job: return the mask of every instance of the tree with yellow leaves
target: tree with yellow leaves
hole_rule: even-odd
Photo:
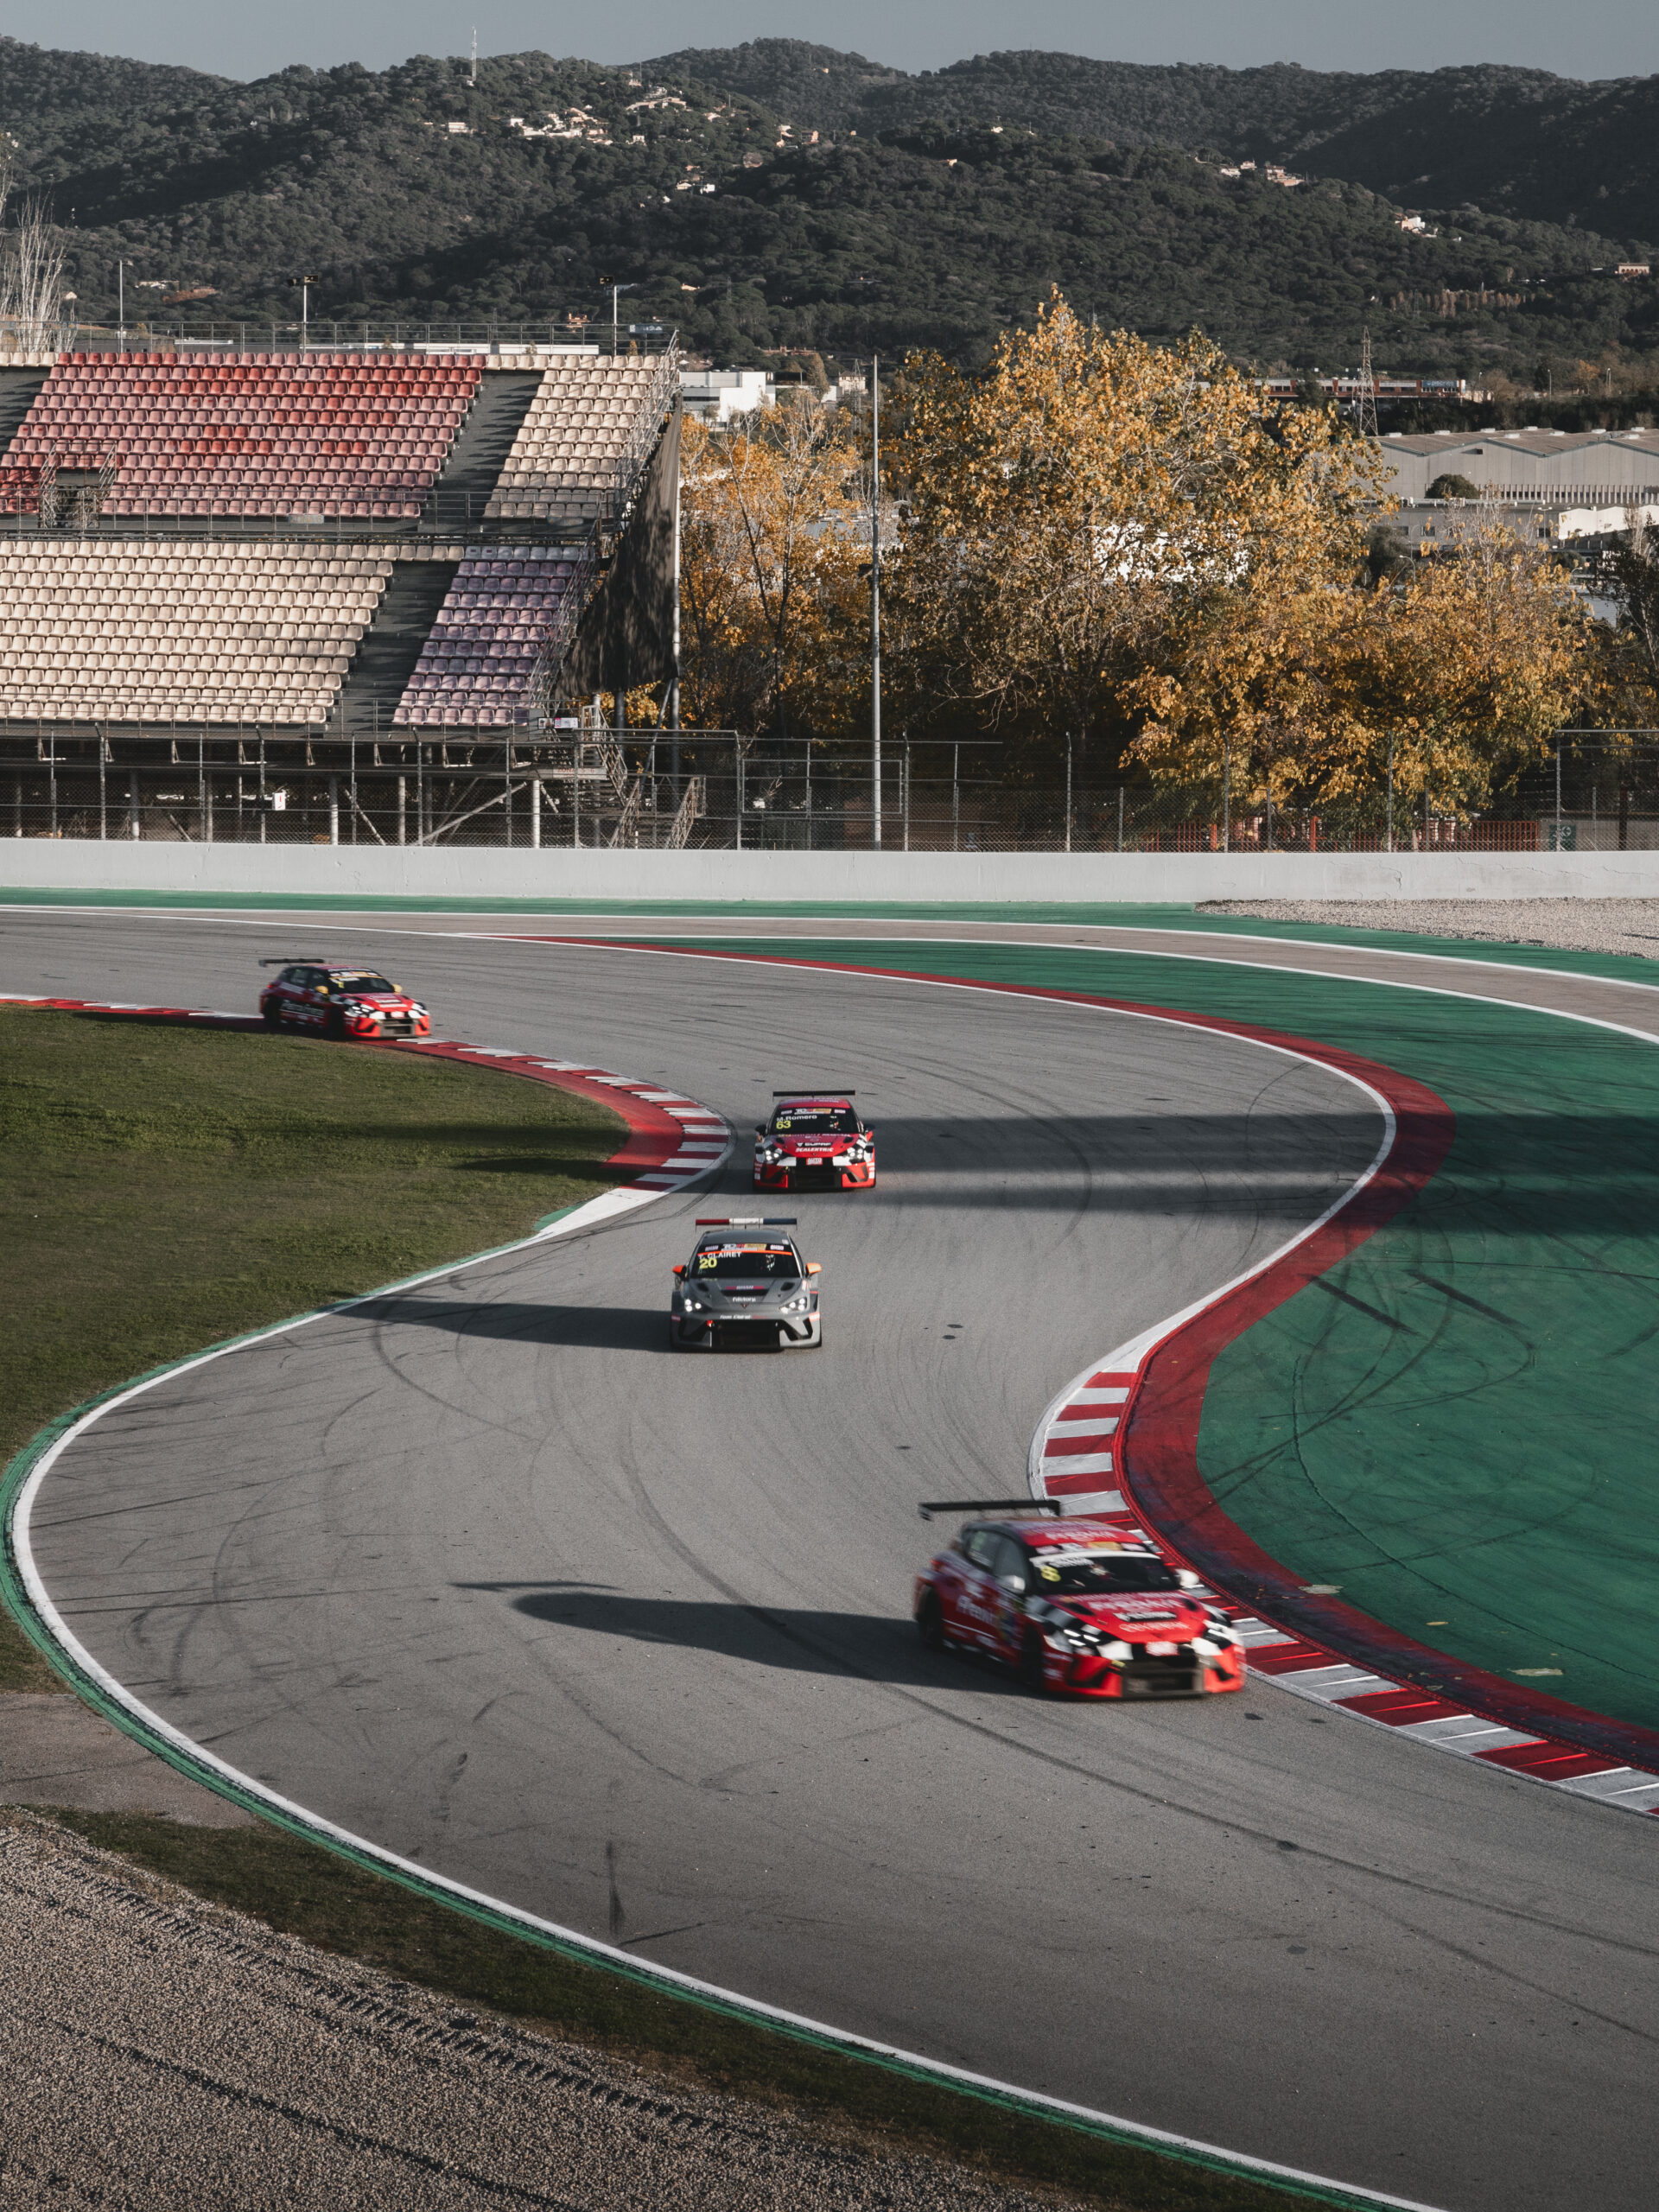
[[[1549,734],[1567,719],[1586,678],[1588,620],[1563,571],[1495,519],[1476,525],[1449,553],[1416,563],[1373,588],[1364,570],[1333,556],[1310,571],[1270,558],[1204,606],[1171,635],[1167,660],[1129,687],[1147,717],[1133,752],[1160,781],[1217,785],[1228,777],[1236,810],[1379,801],[1389,775],[1402,805],[1423,799],[1444,815],[1467,816],[1487,803],[1497,779],[1544,751]]]
[[[683,713],[687,724],[756,734],[822,733],[843,716],[861,680],[865,645],[859,569],[868,505],[855,441],[838,419],[803,398],[716,429],[690,419],[683,426],[682,501]]]
[[[908,516],[891,587],[895,626],[913,692],[976,703],[995,721],[1066,734],[1080,743],[1125,715],[1146,667],[1168,662],[1172,638],[1193,630],[1198,610],[1227,601],[1267,570],[1307,573],[1358,558],[1376,479],[1371,454],[1321,410],[1280,410],[1198,335],[1171,349],[1085,327],[1055,292],[1033,329],[1007,334],[985,378],[970,378],[933,359],[909,364],[901,396],[906,423],[897,460]]]

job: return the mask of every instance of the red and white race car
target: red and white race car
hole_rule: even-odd
[[[773,1092],[775,1105],[769,1122],[756,1128],[752,1184],[753,1191],[873,1188],[876,1179],[874,1130],[861,1122],[852,1103],[856,1093]]]
[[[1192,1594],[1198,1577],[1170,1567],[1154,1548],[1104,1521],[1031,1518],[1045,1509],[1028,1503],[990,1501],[923,1506],[922,1512],[995,1513],[996,1518],[970,1521],[916,1580],[913,1611],[924,1645],[982,1652],[1012,1667],[1032,1688],[1103,1698],[1154,1698],[1239,1690],[1245,1685],[1244,1648],[1220,1610]]]
[[[431,1024],[426,1007],[373,971],[306,961],[261,962],[281,971],[263,988],[258,1003],[261,1017],[269,1027],[296,1027],[315,1030],[333,1039],[429,1036]]]

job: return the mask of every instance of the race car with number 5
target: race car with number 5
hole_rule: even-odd
[[[853,1104],[855,1091],[839,1092],[774,1091],[774,1108],[769,1122],[756,1127],[752,1186],[755,1191],[873,1188],[876,1181],[875,1132],[861,1120]]]
[[[1244,1654],[1241,1641],[1219,1607],[1197,1596],[1198,1577],[1169,1566],[1151,1545],[1107,1521],[1034,1519],[1045,1509],[1020,1501],[925,1504],[924,1519],[938,1511],[997,1515],[969,1521],[915,1581],[913,1611],[924,1645],[982,1653],[1011,1667],[1030,1688],[1097,1698],[1156,1698],[1236,1691],[1245,1687]]]

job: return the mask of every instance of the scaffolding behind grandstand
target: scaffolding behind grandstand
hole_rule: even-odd
[[[592,701],[542,727],[425,731],[395,725],[396,698],[375,702],[366,728],[210,728],[185,721],[142,733],[51,729],[0,721],[0,836],[401,846],[861,850],[872,845],[871,756],[862,743],[747,737],[727,731],[613,727]],[[1130,853],[1407,852],[1432,853],[1659,850],[1659,733],[1571,732],[1477,813],[1455,813],[1429,798],[1390,811],[1384,785],[1321,808],[1278,804],[1227,813],[1214,786],[1160,787],[1117,779],[1034,787],[1020,753],[993,741],[897,740],[887,753],[880,800],[884,850]]]

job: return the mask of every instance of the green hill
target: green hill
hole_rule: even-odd
[[[1051,52],[997,52],[913,77],[799,41],[768,40],[724,51],[688,51],[648,65],[740,91],[810,128],[879,131],[929,123],[1020,125],[1046,134],[1101,136],[1123,144],[1172,143],[1336,175],[1412,205],[1480,209],[1621,237],[1630,246],[1659,240],[1659,77],[1582,83],[1540,72],[1486,65],[1427,72],[1319,73],[1284,63],[1240,71],[1198,65],[1133,66]]]
[[[673,56],[630,73],[535,53],[480,61],[476,89],[461,60],[417,57],[389,71],[291,69],[252,83],[0,41],[0,124],[14,137],[19,186],[41,192],[71,232],[71,277],[84,321],[113,320],[118,257],[127,261],[128,304],[212,288],[190,313],[251,326],[293,318],[295,274],[315,273],[312,317],[342,330],[390,316],[551,321],[609,313],[607,283],[630,283],[625,314],[677,326],[691,347],[740,361],[785,346],[851,356],[929,344],[972,361],[1057,282],[1083,310],[1158,337],[1201,324],[1243,361],[1338,367],[1353,362],[1367,323],[1381,364],[1478,375],[1499,368],[1529,384],[1541,360],[1659,350],[1659,286],[1618,282],[1611,270],[1639,240],[1528,213],[1520,169],[1480,207],[1378,188],[1376,149],[1466,97],[1492,124],[1448,134],[1465,167],[1521,113],[1574,115],[1581,135],[1617,97],[1640,119],[1655,86],[1576,86],[1506,70],[1343,79],[1297,71],[1138,70],[1049,54],[994,55],[919,78],[797,41]],[[1610,162],[1609,209],[1651,192],[1652,158]],[[526,137],[578,105],[594,117],[593,137]],[[1289,190],[1240,164],[1284,156],[1308,176]],[[1427,202],[1433,237],[1398,227],[1402,198]],[[638,105],[662,86],[677,105]]]

